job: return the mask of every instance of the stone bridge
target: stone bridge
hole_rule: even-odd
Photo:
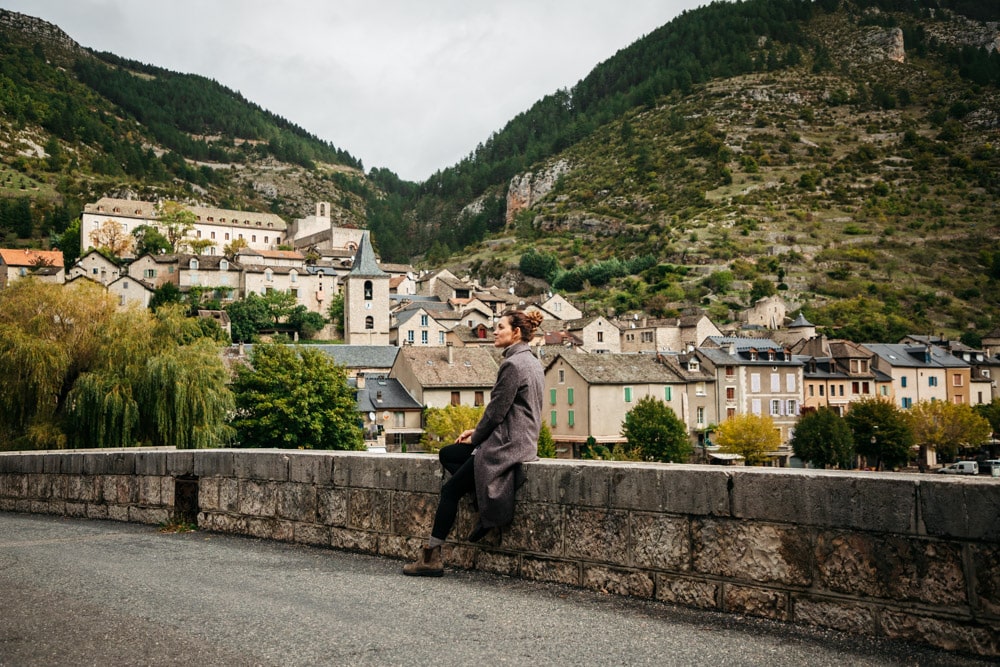
[[[886,637],[987,656],[1000,656],[1000,479],[907,474],[544,460],[526,465],[528,483],[519,491],[515,522],[501,533],[475,546],[462,541],[475,520],[471,506],[463,506],[445,558],[448,565],[683,605]],[[0,453],[0,510],[159,524],[179,517],[197,523],[200,529],[343,549],[401,559],[411,559],[428,535],[442,477],[436,458],[424,455],[284,450],[124,450]]]

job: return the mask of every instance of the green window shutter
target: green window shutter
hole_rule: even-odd
[[[572,388],[568,388],[567,391],[567,401],[569,405],[573,405],[574,403],[574,389]]]
[[[550,389],[550,404],[552,405],[556,405],[557,401],[557,390],[555,389]]]
[[[575,425],[575,415],[573,410],[569,410],[568,413],[568,426],[572,426],[571,427]]]
[[[626,403],[628,403],[632,401],[632,388],[630,387],[625,387],[624,390],[624,399]]]
[[[672,400],[672,387],[668,386],[665,389],[665,400],[669,402],[670,401]]]
[[[556,427],[557,425],[557,413],[554,409],[550,414],[550,426],[552,427]]]

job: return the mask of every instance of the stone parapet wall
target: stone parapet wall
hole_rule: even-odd
[[[526,465],[527,481],[519,492],[514,524],[476,546],[463,541],[476,516],[465,503],[445,554],[448,565],[703,608],[901,639],[979,655],[1000,656],[1000,479],[944,476],[548,460]],[[343,549],[396,558],[412,559],[429,533],[443,473],[435,458],[422,455],[264,450],[116,450],[110,451],[0,454],[0,509],[158,524],[180,512],[195,515],[201,529]],[[197,494],[185,501],[185,484]]]

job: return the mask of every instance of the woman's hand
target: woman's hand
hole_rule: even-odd
[[[460,434],[456,440],[456,444],[461,443],[468,444],[471,437],[474,432],[474,429],[467,429]]]

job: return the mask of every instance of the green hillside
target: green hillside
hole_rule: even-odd
[[[384,260],[467,269],[483,280],[530,292],[559,289],[590,312],[670,315],[700,305],[722,324],[759,297],[778,292],[829,334],[867,341],[894,341],[904,333],[933,332],[975,339],[1000,325],[1000,220],[997,203],[1000,192],[1000,57],[996,50],[1000,8],[969,0],[751,0],[715,3],[683,14],[618,52],[570,89],[555,92],[512,119],[455,165],[418,184],[401,181],[388,167],[363,172],[355,158],[210,80],[87,51],[54,27],[29,17],[0,16],[0,231],[5,245],[45,244],[58,235],[86,202],[105,196],[167,197],[233,208],[274,211],[290,219],[307,215],[314,201],[331,201],[341,222],[369,227]]]

